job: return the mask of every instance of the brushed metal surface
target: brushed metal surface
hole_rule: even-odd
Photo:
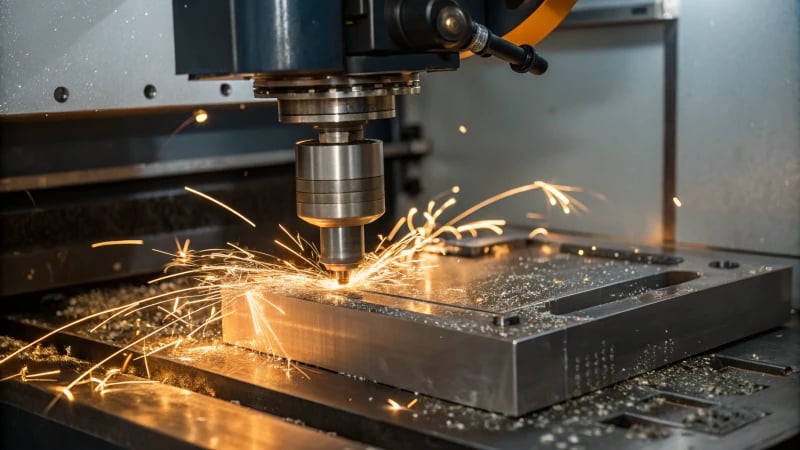
[[[8,0],[0,3],[0,115],[13,115],[143,108],[201,104],[234,104],[264,100],[253,98],[252,81],[189,81],[187,75],[176,75],[173,38],[172,3],[167,1],[117,0],[83,0],[78,2],[63,0]],[[57,87],[67,87],[70,96],[65,103],[56,102],[54,92]],[[143,95],[147,85],[155,86],[158,95],[151,99]],[[223,90],[224,83],[231,87]]]
[[[678,17],[679,13],[680,0],[579,0],[563,23],[561,27],[616,25],[626,23],[632,23],[663,20],[670,20]]]
[[[382,142],[377,140],[368,140],[357,142],[334,144],[323,144],[315,140],[297,142],[296,151],[296,174],[299,179],[312,180],[345,180],[375,177],[383,175],[383,159]]]
[[[300,448],[310,449],[329,448],[370,448],[366,445],[340,437],[324,434],[261,412],[237,406],[230,402],[176,387],[124,374],[116,380],[130,383],[123,388],[112,388],[101,395],[94,391],[94,386],[86,384],[79,385],[72,389],[74,400],[63,398],[49,407],[55,388],[53,383],[28,383],[18,380],[0,382],[0,412],[9,413],[9,406],[46,417],[41,420],[65,424],[80,432],[102,439],[107,447],[128,448],[248,448],[261,449]],[[56,386],[68,385],[74,378],[74,371],[63,366],[60,374],[50,375]],[[70,448],[75,443],[49,441],[51,448]],[[15,367],[3,365],[0,375],[4,376],[20,369],[19,364]],[[13,447],[36,447],[34,442],[14,442]],[[0,442],[10,444],[4,437]],[[36,443],[41,444],[44,440],[38,439]]]
[[[661,370],[657,370],[559,405],[532,413],[521,419],[507,417],[392,388],[386,385],[328,371],[304,367],[309,378],[296,371],[286,372],[286,365],[234,347],[216,346],[212,358],[200,358],[190,363],[158,354],[149,357],[150,370],[182,375],[176,379],[200,379],[221,399],[240,404],[239,408],[250,408],[301,421],[308,427],[383,448],[490,449],[514,449],[574,444],[575,439],[585,448],[679,448],[740,449],[770,446],[797,436],[800,429],[800,410],[795,400],[800,392],[798,372],[800,340],[800,319],[794,315],[784,326],[736,344],[715,350],[714,354],[691,359]],[[688,413],[719,410],[769,413],[756,421],[722,435],[674,420],[667,423],[654,400],[667,399],[661,406],[688,405]],[[116,349],[83,336],[61,332],[54,335],[52,343],[60,348],[71,346],[75,357],[92,359],[105,356]],[[35,339],[50,329],[14,321],[2,321],[2,333],[26,340]],[[395,410],[386,403],[388,397],[405,406],[414,398],[418,403],[411,408]],[[76,427],[85,416],[73,414],[64,418],[64,425]],[[11,415],[0,415],[0,425],[14,423]],[[755,392],[736,392],[740,386],[756,386]],[[28,403],[20,410],[38,412],[36,404]],[[7,400],[3,387],[0,383],[0,399]],[[145,402],[158,402],[158,398],[145,398]],[[636,418],[626,424],[621,418]],[[638,433],[644,425],[648,432]],[[786,367],[795,371],[786,375]]]
[[[364,231],[363,226],[324,227],[320,228],[320,262],[326,266],[329,270],[339,269],[338,272],[356,269],[363,258],[364,252]]]
[[[800,4],[792,0],[773,1],[767,9],[760,4],[742,0],[684,3],[679,33],[679,68],[677,188],[683,206],[677,210],[677,231],[679,240],[723,247],[777,253],[800,258],[800,122]],[[800,307],[800,295],[796,300],[795,307]],[[800,288],[800,277],[795,283]]]

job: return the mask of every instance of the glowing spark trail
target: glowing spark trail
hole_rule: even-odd
[[[125,343],[108,356],[92,363],[70,383],[58,389],[54,402],[61,398],[74,399],[73,387],[88,383],[100,394],[107,392],[109,387],[139,383],[143,381],[112,381],[114,377],[133,371],[130,364],[143,359],[147,379],[151,377],[148,356],[163,352],[181,353],[178,359],[191,361],[193,349],[204,349],[199,355],[220,347],[205,335],[205,331],[236,311],[249,313],[256,339],[262,339],[277,357],[285,358],[287,369],[295,369],[304,376],[309,376],[293,363],[269,319],[286,313],[270,295],[279,292],[305,290],[313,292],[345,289],[365,290],[404,285],[421,278],[423,273],[431,267],[422,264],[421,252],[432,250],[442,251],[444,236],[460,239],[465,235],[477,236],[481,233],[502,234],[507,221],[500,219],[486,219],[464,222],[469,216],[494,203],[525,192],[541,190],[548,204],[560,207],[563,212],[587,212],[588,208],[569,194],[581,189],[537,181],[499,193],[470,207],[448,220],[443,219],[455,205],[460,188],[456,186],[433,197],[423,209],[411,208],[380,241],[374,250],[365,254],[362,266],[354,271],[348,284],[341,287],[319,263],[319,253],[315,245],[281,226],[280,230],[288,240],[275,240],[276,247],[286,252],[290,259],[285,259],[230,243],[225,248],[192,250],[188,238],[182,244],[176,236],[174,253],[153,249],[172,258],[161,276],[151,280],[149,284],[184,280],[190,287],[170,287],[168,291],[96,312],[90,310],[72,322],[57,327],[40,338],[2,357],[0,365],[34,348],[47,339],[64,331],[84,328],[91,333],[104,329],[116,321],[128,321],[146,312],[154,317],[141,324]],[[254,223],[233,208],[210,196],[187,186],[184,190],[217,204],[255,228]],[[131,240],[96,242],[92,248],[112,245],[142,245],[142,240]],[[34,379],[38,381],[50,371],[28,376],[26,369],[7,378]],[[418,402],[415,397],[405,407],[391,399],[386,400],[393,409],[410,409]],[[547,229],[535,228],[528,236],[547,235]],[[104,366],[121,359],[120,368],[109,368]],[[223,302],[223,291],[234,293]]]
[[[203,109],[199,109],[193,112],[193,118],[196,123],[201,124],[205,123],[207,121],[209,117],[208,113],[204,110]]]
[[[61,394],[62,394],[70,401],[74,401],[74,396],[69,388],[65,387],[61,389]]]
[[[255,223],[234,209],[220,201],[208,195],[187,186],[185,186],[184,189],[189,192],[199,196],[214,203],[223,208],[227,210],[241,219],[253,227],[256,227]]]
[[[486,207],[501,200],[526,192],[539,189],[543,191],[550,200],[550,205],[560,204],[564,212],[568,214],[569,208],[568,206],[571,202],[580,210],[585,212],[589,210],[583,204],[568,196],[563,192],[576,191],[580,189],[567,186],[561,186],[553,185],[540,181],[536,181],[530,184],[516,187],[490,197],[459,214],[444,225],[446,226],[455,224]],[[440,232],[435,235],[442,234]]]
[[[131,239],[127,240],[122,240],[106,241],[98,242],[91,244],[91,248],[95,248],[108,246],[125,245],[143,245],[143,240],[136,240]]]
[[[533,238],[536,236],[541,235],[545,236],[548,234],[548,230],[544,228],[540,227],[536,228],[529,233],[528,238]]]
[[[46,379],[41,377],[52,375],[57,375],[61,373],[60,369],[37,373],[31,374],[28,373],[28,366],[23,366],[21,370],[17,373],[4,378],[0,379],[0,382],[9,380],[14,378],[18,378],[24,382],[33,381],[55,381],[52,379]]]
[[[29,374],[25,377],[24,377],[26,381],[50,381],[48,380],[43,379],[35,380],[31,380],[35,378],[40,378],[46,376],[52,375],[56,375],[60,374],[60,369],[50,371],[42,372],[34,374]]]
[[[202,109],[197,109],[179,125],[175,129],[161,145],[160,150],[164,149],[172,142],[174,138],[190,125],[194,123],[201,125],[207,122],[209,116],[208,112]]]

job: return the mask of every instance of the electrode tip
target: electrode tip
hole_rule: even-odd
[[[333,274],[335,278],[339,285],[345,285],[349,283],[350,279],[350,271],[334,271]]]

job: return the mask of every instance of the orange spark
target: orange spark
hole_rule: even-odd
[[[205,123],[208,119],[209,117],[208,112],[203,109],[194,110],[193,117],[196,123],[201,124]]]
[[[181,245],[177,237],[178,236],[174,237],[176,246],[177,248],[177,256],[181,258],[185,258],[188,256],[189,252],[190,239],[188,238],[184,241],[183,245]]]
[[[61,391],[64,396],[70,401],[74,401],[74,396],[68,387],[64,387]]]
[[[558,186],[540,181],[535,181],[529,184],[510,189],[490,197],[467,209],[449,221],[444,225],[454,225],[479,210],[506,198],[511,197],[526,192],[534,190],[542,190],[549,199],[552,204],[554,201],[561,204],[565,214],[570,209],[566,206],[572,203],[580,210],[585,210],[586,208],[582,203],[575,201],[561,191],[576,191],[580,189],[566,186]],[[429,238],[436,238],[441,232],[434,232]]]
[[[120,370],[122,371],[120,372],[125,372],[132,358],[133,354],[134,353],[129,353],[126,358]]]
[[[108,246],[123,245],[141,245],[144,243],[143,240],[137,240],[132,239],[128,240],[115,240],[98,242],[91,244],[91,248],[95,248]]]
[[[23,377],[27,380],[29,380],[32,378],[39,378],[44,376],[53,375],[57,375],[61,373],[62,372],[58,369],[50,371],[32,374],[28,374]],[[30,380],[32,381],[46,381],[44,380]]]
[[[544,236],[548,235],[548,230],[542,227],[538,227],[540,228],[536,228],[529,233],[528,238],[533,238],[539,235],[543,235]]]
[[[241,219],[253,227],[256,227],[255,223],[236,210],[220,201],[206,194],[189,187],[185,185],[184,189],[189,192],[199,196],[227,210]]]
[[[136,330],[136,336],[128,345],[94,365],[62,390],[59,397],[75,398],[70,390],[79,383],[96,382],[101,393],[109,386],[130,382],[109,383],[110,377],[128,368],[132,360],[130,350],[136,346],[143,355],[132,359],[143,359],[148,379],[150,375],[147,357],[161,351],[194,344],[191,338],[206,326],[232,314],[228,307],[220,307],[221,289],[241,289],[243,303],[250,313],[254,334],[279,353],[288,356],[269,321],[270,311],[287,314],[266,295],[272,289],[291,287],[329,290],[342,289],[337,283],[332,283],[320,263],[318,249],[299,235],[295,236],[281,226],[281,230],[290,238],[289,246],[277,241],[280,247],[300,258],[302,262],[292,262],[259,252],[245,249],[231,243],[223,249],[189,250],[189,239],[182,244],[176,239],[176,254],[156,250],[174,258],[165,268],[166,275],[151,282],[181,276],[197,281],[198,285],[174,290],[81,318],[44,336],[24,348],[29,348],[51,335],[93,319],[100,321],[92,332],[112,320],[127,316],[144,309],[164,311],[162,324],[147,331]],[[373,252],[365,255],[365,262],[353,275],[347,289],[368,289],[375,286],[395,286],[407,282],[397,274],[428,269],[424,258],[414,257],[421,251],[441,243],[440,237],[447,232],[460,239],[465,232],[477,237],[478,230],[502,234],[505,221],[498,218],[462,223],[468,216],[493,203],[514,195],[540,189],[547,199],[564,210],[587,211],[586,207],[567,193],[581,190],[537,181],[495,195],[460,213],[443,225],[436,222],[457,201],[452,195],[461,191],[457,185],[439,194],[421,211],[413,207],[394,227]],[[121,354],[126,355],[122,368],[107,372],[105,379],[93,377],[91,372]],[[233,213],[252,226],[256,225],[225,204],[201,192],[185,186],[186,191],[202,197]],[[192,330],[179,336],[172,336],[178,323],[187,325]],[[392,399],[386,401],[394,410],[405,408]],[[548,233],[544,228],[537,228],[529,236]],[[19,353],[22,349],[0,359],[0,364]],[[404,407],[410,410],[418,401],[415,397]],[[408,234],[400,233],[404,226],[408,227]],[[553,252],[549,247],[543,246],[543,252]],[[209,310],[211,315],[194,315]]]

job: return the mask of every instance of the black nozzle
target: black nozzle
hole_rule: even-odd
[[[493,56],[503,60],[509,63],[512,70],[519,73],[525,73],[529,72],[538,75],[544,74],[548,67],[548,62],[536,52],[532,46],[525,44],[519,46],[496,35],[479,24],[475,24],[473,28],[475,36],[481,36],[480,40],[486,43],[480,48],[470,48],[475,53],[482,56]]]
[[[536,52],[534,48],[526,43],[520,46],[525,52],[525,60],[518,64],[513,63],[509,64],[512,70],[519,73],[524,73],[529,72],[538,75],[540,75],[547,71],[548,67],[548,62]]]

